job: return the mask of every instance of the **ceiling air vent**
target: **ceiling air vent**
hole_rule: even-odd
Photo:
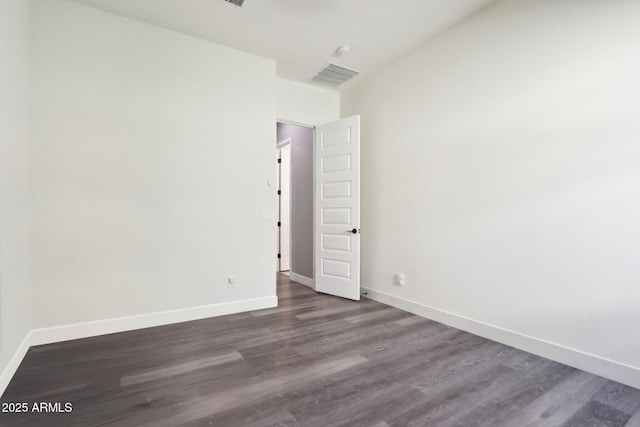
[[[336,87],[339,86],[359,74],[361,74],[357,71],[353,70],[331,63],[327,63],[324,68],[311,78],[312,81]]]
[[[226,2],[237,6],[240,7],[242,6],[245,0],[222,0]]]

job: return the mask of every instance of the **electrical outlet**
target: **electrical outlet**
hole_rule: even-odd
[[[404,286],[405,284],[405,277],[403,273],[398,273],[394,275],[393,280],[393,284],[397,286]]]
[[[237,285],[238,279],[236,276],[229,276],[227,279],[227,285],[229,289],[235,289]]]

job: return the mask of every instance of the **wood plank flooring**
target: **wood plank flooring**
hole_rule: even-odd
[[[278,279],[279,308],[264,310],[35,347],[30,350],[2,398],[2,403],[23,402],[29,404],[29,413],[0,413],[0,426],[305,426],[492,426],[640,426],[640,391],[366,299],[354,302],[315,293],[279,274]],[[72,403],[72,413],[31,412],[34,402]]]

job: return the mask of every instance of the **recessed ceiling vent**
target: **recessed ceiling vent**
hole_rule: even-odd
[[[222,0],[228,3],[232,4],[239,7],[242,7],[245,0]]]
[[[324,68],[311,78],[312,81],[335,87],[339,86],[354,77],[360,74],[360,72],[350,69],[331,63],[327,63]]]

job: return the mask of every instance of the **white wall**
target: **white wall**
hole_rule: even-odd
[[[3,0],[0,4],[0,66],[0,372],[4,371],[30,327],[31,303],[29,268],[29,107],[29,2],[22,0]],[[3,375],[0,379],[0,391],[2,391],[8,378]]]
[[[340,93],[336,91],[301,83],[286,79],[277,78],[277,116],[279,120],[295,123],[315,126],[321,124],[335,120],[340,119]]]
[[[634,336],[640,325],[640,220],[640,26],[640,2],[630,0],[584,1],[523,0],[498,2],[435,38],[414,52],[342,94],[342,116],[362,113],[362,248],[362,284],[378,292],[377,296],[423,311],[512,343],[526,335],[529,348],[553,356],[544,341],[555,345],[562,360],[640,387],[640,342]],[[392,286],[392,277],[395,272],[406,273],[406,287]]]
[[[275,62],[69,2],[36,0],[34,7],[33,30],[33,121],[34,327],[43,327],[265,297],[275,297],[276,224],[259,222],[260,210],[276,214],[276,196],[266,181],[275,179],[274,149],[276,113]],[[237,289],[228,289],[226,280],[229,273],[238,277]]]

